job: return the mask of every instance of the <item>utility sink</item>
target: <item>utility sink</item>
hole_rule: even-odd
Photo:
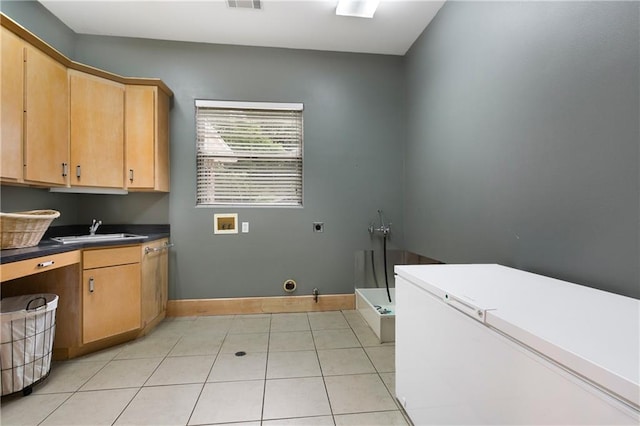
[[[144,239],[149,238],[146,236],[133,234],[123,233],[118,233],[114,234],[103,234],[85,235],[75,236],[53,237],[51,239],[58,242],[63,244],[82,243],[98,242],[117,241],[126,241],[140,239]]]

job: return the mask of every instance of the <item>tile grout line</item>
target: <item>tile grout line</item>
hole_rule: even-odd
[[[270,341],[271,335],[272,318],[272,314],[269,314],[269,326],[267,336],[267,348],[265,364],[264,381],[263,388],[262,403],[260,417],[259,421],[261,425],[264,420],[264,415],[266,395],[267,377],[269,358]]]
[[[397,399],[394,395],[389,389],[387,385],[382,378],[381,373],[375,365],[371,357],[367,351],[366,348],[355,332],[351,323],[347,320],[348,325],[349,324],[350,328],[355,335],[358,340],[361,344],[366,357],[374,368],[375,372],[379,379],[382,383],[385,389],[398,409],[400,409]],[[381,342],[378,347],[384,347]],[[395,351],[395,339],[394,341],[394,353]],[[393,374],[395,375],[395,364],[394,366],[394,370]],[[375,347],[374,345],[370,347]]]
[[[140,386],[135,386],[123,388],[98,389],[83,391],[79,390],[84,386],[110,364],[115,361],[121,361],[115,358],[122,353],[122,349],[116,353],[109,359],[89,377],[83,381],[81,385],[41,420],[38,424],[42,424],[55,412],[71,398],[80,393],[92,391],[99,391],[125,389],[136,389],[136,391],[115,418],[112,424],[115,424],[122,417],[124,413],[131,405],[133,401],[140,393],[144,387],[152,387],[146,386],[152,376],[159,370],[160,366],[170,358],[171,351],[176,349],[188,334],[186,330],[181,330],[176,332],[178,338],[149,375]],[[362,340],[355,331],[354,325],[360,325],[352,323],[355,319],[341,311],[336,311],[340,313],[340,318],[346,321],[349,330],[354,334],[359,345],[357,347],[364,351],[366,358],[374,368],[375,373],[384,386],[387,393],[395,403],[395,409],[379,410],[383,412],[399,411],[407,421],[393,393],[382,378],[382,374],[395,374],[395,367],[393,372],[381,372],[376,367],[371,356],[367,350],[368,347],[373,348],[387,346],[385,345],[377,345],[365,346]],[[212,373],[217,360],[222,353],[223,346],[234,333],[232,333],[233,322],[240,316],[236,315],[227,327],[222,339],[217,349],[213,354],[213,361],[198,393],[191,411],[185,424],[189,424],[192,419],[199,401],[201,399],[208,380]],[[266,349],[264,379],[261,412],[259,422],[262,423],[268,420],[278,420],[276,419],[264,419],[265,410],[267,381],[269,380],[268,371],[271,348],[271,336],[278,330],[273,330],[274,322],[274,318],[273,314],[268,314],[267,342]],[[312,339],[313,347],[323,383],[328,404],[331,418],[334,425],[336,424],[336,415],[330,399],[327,385],[326,378],[332,376],[326,376],[319,358],[319,350],[317,345],[313,327],[311,327],[311,321],[310,312],[305,312],[306,324],[309,328],[309,333]],[[166,383],[153,386],[173,386],[177,384]],[[344,376],[353,375],[363,375],[372,373],[361,373],[357,374],[343,374]],[[125,358],[121,360],[136,359],[142,359],[150,357],[144,357],[140,358]],[[312,416],[301,416],[304,417],[321,417],[327,415],[314,415]],[[201,383],[196,382],[194,383],[185,383],[192,385]],[[299,378],[312,377],[303,375]],[[358,413],[342,413],[345,414],[360,414]],[[193,356],[188,354],[178,356]],[[304,321],[301,317],[298,321]],[[207,337],[206,340],[213,337]],[[230,380],[232,382],[239,380]],[[154,358],[159,359],[156,355]]]
[[[230,330],[231,326],[225,331],[225,335],[215,355],[214,360],[207,376],[204,381],[193,406],[186,422],[185,425],[189,425],[197,406],[199,402],[205,387],[208,382],[207,381],[213,370],[216,361],[222,350],[223,345],[226,340]],[[231,322],[232,323],[235,319],[235,314]]]
[[[325,391],[327,399],[329,405],[330,413],[334,426],[336,425],[335,415],[333,409],[327,386],[324,372],[322,368],[322,365],[319,358],[318,349],[316,345],[315,339],[309,318],[309,323],[311,331],[312,339],[318,362]],[[346,319],[341,311],[337,311],[340,312],[343,318],[346,322]]]
[[[375,372],[376,373],[363,373],[345,374],[341,376],[369,375],[374,374],[378,376],[388,394],[395,403],[395,398],[391,394],[387,386],[382,378],[378,369],[375,365],[372,359],[366,349],[369,347],[379,347],[377,346],[365,346],[363,341],[359,338],[353,327],[351,323],[346,317],[342,311],[340,311],[343,315],[348,324],[351,331],[355,336],[357,340],[360,344],[360,348],[364,353],[367,359],[371,364]],[[380,410],[379,412],[394,411],[398,411],[396,410]],[[382,347],[382,343],[378,346]],[[359,414],[357,413],[349,413],[352,414]],[[354,312],[358,312],[357,310]]]
[[[55,412],[71,398],[77,393],[75,392],[73,392],[66,398],[55,408],[44,417],[38,424],[39,425],[41,425],[43,423]]]
[[[168,357],[170,353],[180,341],[182,338],[182,334],[180,336],[167,352],[166,354],[150,374],[147,378],[138,389],[133,396],[116,417],[112,424],[115,425],[120,417],[121,417],[137,396],[141,392],[145,385]]]
[[[117,354],[115,354],[111,359],[107,360],[101,368],[100,368],[79,386],[75,391],[71,392],[69,396],[62,401],[59,405],[50,412],[38,423],[39,425],[46,421],[50,416],[54,414],[57,410],[69,400],[77,394],[81,392],[81,388],[85,385],[111,362],[112,362]],[[71,362],[78,363],[78,361],[70,360],[64,361],[65,362]],[[64,393],[66,392],[56,392],[52,394]],[[41,395],[46,395],[45,393]]]

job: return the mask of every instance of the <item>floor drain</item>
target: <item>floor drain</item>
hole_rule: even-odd
[[[246,354],[247,353],[243,351],[239,351],[235,353],[235,356],[242,357],[240,356],[245,356]]]

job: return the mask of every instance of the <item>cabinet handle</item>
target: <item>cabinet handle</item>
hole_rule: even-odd
[[[145,247],[145,254],[147,254],[157,252],[164,250],[168,250],[170,248],[174,246],[174,244],[172,243],[167,243],[163,246],[159,247]]]
[[[89,292],[92,293],[94,292],[94,279],[95,278],[91,277],[89,279]]]
[[[63,162],[62,165],[62,176],[65,177],[68,175],[68,164]]]
[[[39,263],[37,265],[38,268],[44,268],[50,266],[54,264],[54,261],[47,261]]]
[[[76,174],[77,178],[80,178],[81,176],[81,167],[82,166],[78,165],[76,167]]]
[[[134,171],[133,169],[129,169],[129,179],[132,183],[134,179]]]

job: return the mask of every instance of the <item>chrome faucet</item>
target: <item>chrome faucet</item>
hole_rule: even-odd
[[[102,223],[102,220],[96,221],[96,219],[93,219],[92,224],[89,228],[90,235],[95,235],[96,232],[98,228]]]
[[[376,228],[375,227],[373,223],[370,224],[368,228],[369,233],[374,234],[374,232],[379,232],[386,236],[390,233],[390,229],[391,223],[385,224],[383,215],[382,210],[378,210],[378,213],[380,221],[380,227]]]

